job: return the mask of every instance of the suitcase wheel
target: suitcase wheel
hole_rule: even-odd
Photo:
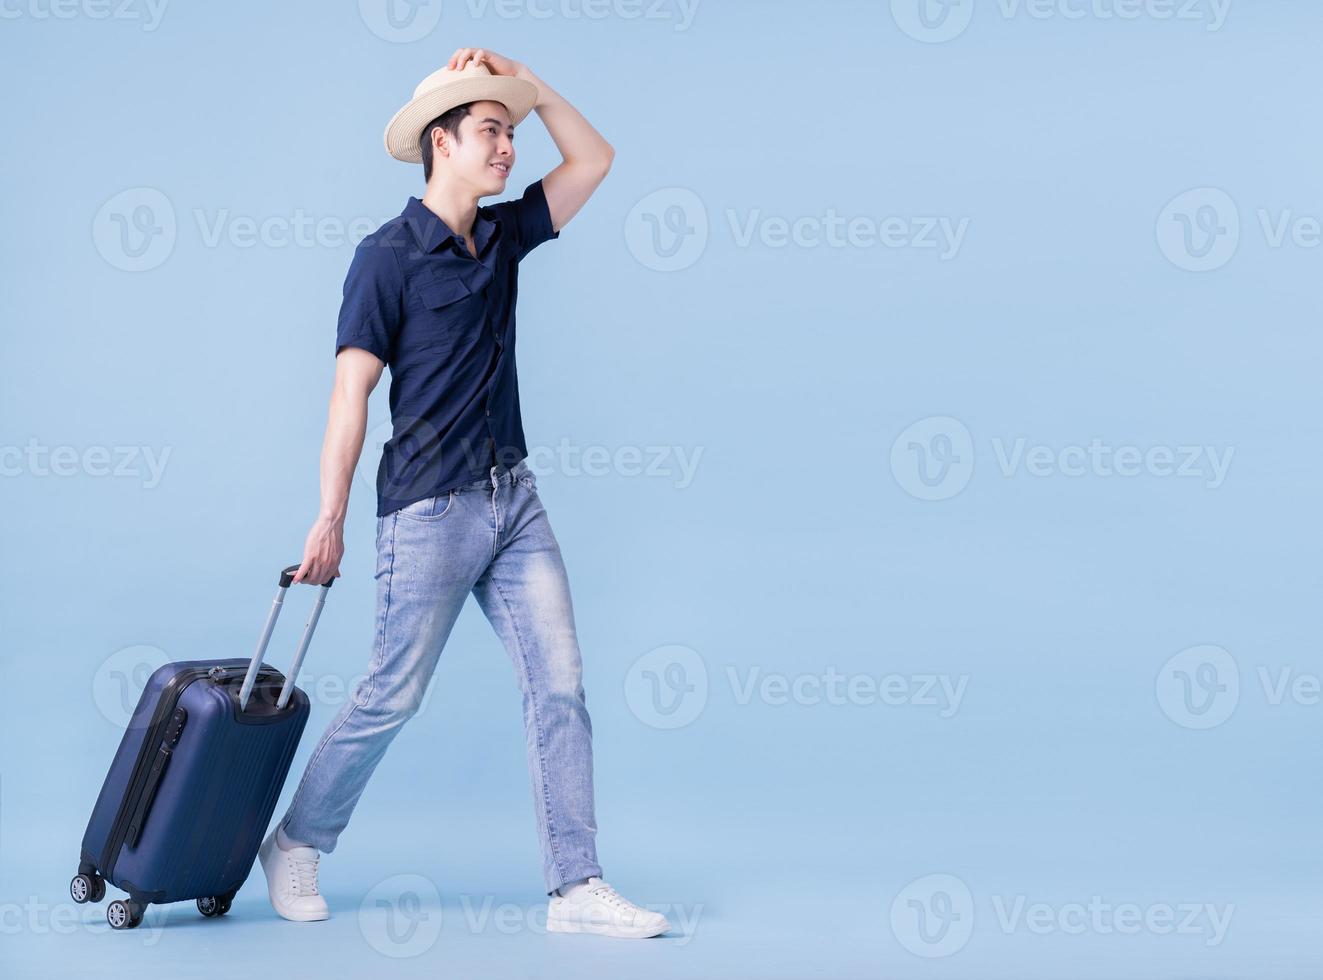
[[[227,914],[231,907],[232,895],[210,896],[197,898],[197,905],[199,912],[206,917],[213,917]]]
[[[107,908],[107,920],[112,929],[119,930],[136,928],[143,920],[144,906],[132,901],[114,900]]]
[[[77,903],[82,904],[88,902],[97,903],[104,898],[106,891],[105,881],[100,875],[79,873],[71,880],[70,889],[71,898]]]

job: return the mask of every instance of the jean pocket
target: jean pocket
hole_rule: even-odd
[[[399,510],[400,515],[414,520],[427,521],[439,521],[452,511],[455,491],[451,490],[438,495],[421,499]]]

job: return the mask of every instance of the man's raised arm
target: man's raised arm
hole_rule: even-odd
[[[447,63],[450,69],[462,69],[471,62],[485,64],[493,74],[515,76],[533,84],[539,89],[535,107],[564,160],[543,178],[543,187],[554,230],[559,232],[587,201],[609,172],[614,156],[614,149],[577,109],[523,64],[486,49],[460,47]]]

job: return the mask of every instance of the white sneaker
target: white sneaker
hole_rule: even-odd
[[[273,829],[259,848],[259,858],[267,879],[269,897],[274,908],[283,918],[293,921],[317,921],[330,918],[329,906],[318,891],[317,871],[320,854],[315,847],[297,847],[287,851],[279,847],[276,840],[277,830]]]
[[[548,906],[547,925],[548,932],[576,933],[588,933],[619,938],[648,938],[660,935],[671,927],[664,915],[637,906],[625,899],[599,877],[590,877],[585,884],[570,887],[565,895],[552,895]]]

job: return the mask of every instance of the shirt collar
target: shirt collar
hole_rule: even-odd
[[[446,222],[433,212],[418,197],[410,197],[403,213],[404,218],[411,228],[420,246],[427,252],[434,252],[452,238],[463,249],[462,238],[449,227]],[[479,206],[477,210],[474,225],[474,243],[478,254],[482,255],[500,227],[500,219],[490,212],[488,208]]]

